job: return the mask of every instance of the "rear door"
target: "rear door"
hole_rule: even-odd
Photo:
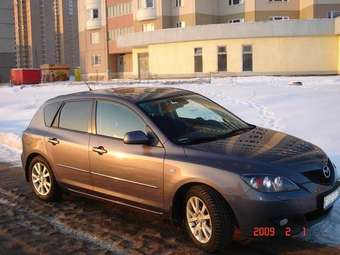
[[[79,100],[75,101],[68,101],[64,103],[55,120],[51,129],[51,132],[47,138],[47,149],[50,156],[53,160],[54,170],[57,180],[62,183],[74,188],[88,190],[92,190],[92,185],[90,176],[88,150],[89,140],[91,129],[91,120],[93,105],[93,100]]]
[[[165,152],[163,146],[156,142],[154,146],[142,145],[128,145],[123,142],[124,135],[128,132],[140,130],[150,134],[151,132],[141,117],[133,110],[127,106],[117,102],[102,100],[98,100],[96,108],[96,134],[90,136],[90,164],[94,190],[109,198],[140,207],[158,209],[163,207],[163,167]],[[102,153],[98,153],[98,149],[102,149]]]

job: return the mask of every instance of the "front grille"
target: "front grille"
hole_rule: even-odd
[[[335,177],[335,173],[334,168],[330,160],[328,160],[327,163],[327,165],[330,171],[330,176],[328,179],[324,174],[324,173],[323,169],[308,171],[303,173],[303,175],[311,181],[318,184],[322,184],[325,185],[333,183]]]

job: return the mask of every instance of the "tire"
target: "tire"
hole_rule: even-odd
[[[201,185],[192,187],[187,193],[184,208],[184,220],[187,232],[189,236],[198,248],[202,249],[207,252],[213,253],[219,251],[223,251],[225,247],[231,243],[233,235],[234,225],[233,215],[225,200],[215,191],[208,187]],[[201,209],[196,212],[192,205],[197,205],[198,202],[198,206],[194,206]]]
[[[30,162],[29,169],[29,180],[33,191],[38,198],[42,200],[47,202],[56,201],[60,196],[60,192],[56,181],[51,168],[45,159],[41,156],[37,156]],[[38,174],[41,173],[41,175]]]

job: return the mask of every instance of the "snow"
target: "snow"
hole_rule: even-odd
[[[143,82],[139,83],[119,81],[108,83],[96,84],[95,89],[126,85],[131,86],[171,86],[191,90],[207,96],[222,105],[248,122],[264,127],[282,131],[296,136],[311,142],[321,147],[330,157],[340,169],[340,76],[324,76],[316,77],[241,77],[223,78],[203,79],[181,81],[177,80]],[[19,162],[21,147],[21,134],[28,124],[33,115],[43,102],[52,97],[64,94],[87,90],[87,86],[81,83],[71,82],[69,83],[62,83],[44,84],[37,86],[14,87],[4,86],[0,87],[0,162]],[[338,202],[333,210],[332,215],[320,224],[311,229],[309,240],[336,245],[340,245],[340,202]],[[303,86],[293,86],[288,84],[293,81],[303,81]]]

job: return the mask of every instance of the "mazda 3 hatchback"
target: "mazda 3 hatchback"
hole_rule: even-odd
[[[62,191],[66,190],[90,197],[128,206],[149,212],[170,217],[176,223],[183,223],[189,236],[198,247],[210,252],[221,250],[231,242],[235,228],[245,235],[259,237],[289,236],[305,231],[309,225],[321,220],[330,210],[340,194],[339,181],[335,166],[321,149],[310,143],[286,134],[248,124],[227,110],[203,96],[189,91],[171,88],[134,88],[130,87],[84,92],[57,97],[47,101],[37,112],[23,135],[23,149],[22,160],[27,180],[31,185],[36,196],[45,201],[55,200]]]

